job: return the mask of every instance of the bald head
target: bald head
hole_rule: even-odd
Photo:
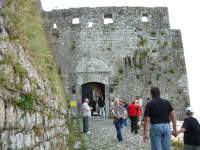
[[[84,102],[89,103],[89,99],[87,97],[84,101]]]

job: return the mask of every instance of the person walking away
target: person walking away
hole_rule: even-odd
[[[112,112],[114,116],[114,122],[117,133],[117,138],[119,142],[122,142],[123,141],[122,130],[121,132],[123,122],[126,118],[127,120],[127,113],[125,109],[120,105],[120,103],[119,99],[115,99],[114,103],[114,107],[112,108]]]
[[[82,109],[83,123],[83,133],[90,134],[91,133],[90,130],[90,123],[89,125],[90,120],[88,119],[90,119],[92,107],[91,107],[87,104],[89,104],[89,100],[87,97],[84,101],[84,103],[82,105]]]
[[[172,106],[168,100],[160,98],[160,89],[157,87],[152,87],[150,91],[151,92],[152,100],[149,101],[146,105],[144,115],[144,126],[143,141],[146,143],[148,139],[147,133],[149,124],[151,123],[150,132],[149,130],[150,134],[151,146],[152,150],[170,150],[171,142],[171,128],[170,121],[169,117],[170,117],[173,125],[173,132],[177,131],[176,130],[176,117],[175,112]]]
[[[135,100],[132,100],[131,104],[128,105],[128,107],[127,111],[129,115],[131,122],[131,132],[132,134],[135,130],[135,134],[138,134],[138,107],[135,103]]]
[[[139,125],[141,125],[142,119],[142,110],[139,104],[138,100],[135,100],[135,103],[138,107],[138,128],[139,130]]]
[[[124,98],[122,98],[121,100],[121,104],[127,111],[128,105],[127,103],[126,103]]]
[[[180,130],[177,131],[172,133],[175,137],[179,134],[183,132],[184,132],[184,139],[183,137],[184,145],[183,150],[200,150],[200,125],[197,119],[193,117],[194,112],[192,108],[193,107],[187,107],[185,110],[185,112],[187,116],[187,118],[185,118],[182,126]]]
[[[98,103],[101,117],[104,118],[105,118],[105,108],[104,107],[105,103],[103,99],[103,97],[101,94],[100,97],[98,99]]]
[[[122,98],[120,102],[120,106],[121,104],[124,108],[124,110],[125,108],[127,112],[128,107],[128,103],[126,102],[124,98]],[[131,123],[127,120],[129,119],[126,119],[123,124],[123,126],[126,126],[130,124]]]

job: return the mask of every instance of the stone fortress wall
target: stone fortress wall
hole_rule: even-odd
[[[41,74],[37,69],[34,64],[30,62],[29,58],[27,58],[27,49],[21,45],[17,42],[9,40],[9,35],[6,30],[4,22],[4,18],[0,15],[0,20],[1,30],[0,34],[1,38],[0,45],[0,150],[19,150],[32,149],[37,150],[52,149],[68,149],[67,143],[69,135],[69,130],[67,125],[66,127],[68,112],[65,107],[66,105],[58,96],[50,87],[49,83],[47,83]]]
[[[85,8],[74,8],[59,10],[54,10],[47,12],[42,12],[42,16],[44,20],[44,24],[50,40],[52,49],[58,63],[63,80],[66,93],[70,99],[75,99],[78,104],[78,115],[80,112],[80,107],[82,102],[81,95],[82,85],[89,82],[97,82],[105,84],[105,96],[108,112],[109,108],[109,104],[112,98],[119,98],[124,97],[128,102],[137,95],[140,95],[144,101],[144,105],[147,103],[146,98],[150,97],[150,87],[157,86],[161,88],[161,93],[162,97],[167,99],[173,104],[179,118],[183,118],[183,108],[189,105],[189,96],[187,76],[183,47],[181,32],[180,30],[170,29],[168,10],[166,7],[103,7],[91,8],[87,7]],[[71,92],[71,87],[75,85],[76,94]],[[111,23],[104,23],[105,19],[111,21]]]

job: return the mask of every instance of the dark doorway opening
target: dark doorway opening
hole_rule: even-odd
[[[98,98],[101,94],[102,95],[104,100],[105,98],[105,85],[101,83],[95,82],[92,82],[84,84],[82,86],[82,104],[85,98],[88,98],[90,100],[89,103],[90,107],[93,107],[92,115],[98,115],[98,110],[99,112],[98,105]]]

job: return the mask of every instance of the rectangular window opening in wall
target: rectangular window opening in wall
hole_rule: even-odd
[[[89,20],[88,25],[90,29],[93,25],[93,22],[91,21],[90,22]]]
[[[79,18],[73,18],[72,23],[73,24],[79,24]]]
[[[143,13],[142,16],[142,22],[148,22],[148,14],[147,13]]]
[[[104,16],[104,24],[108,24],[113,23],[113,15],[110,13],[105,13]]]

